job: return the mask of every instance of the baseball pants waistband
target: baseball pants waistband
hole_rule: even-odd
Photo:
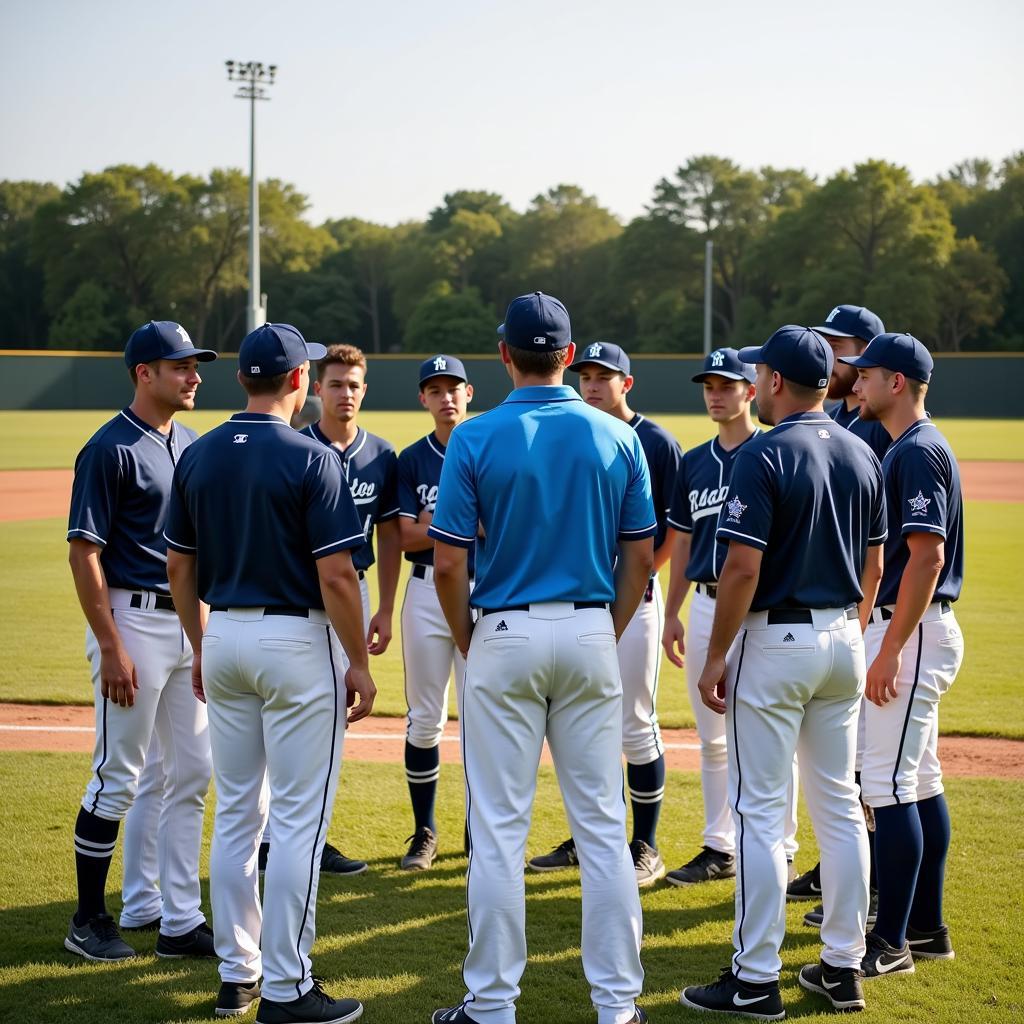
[[[231,618],[244,621],[258,621],[266,617],[277,616],[307,618],[311,622],[319,624],[329,624],[327,613],[323,609],[305,608],[297,606],[270,606],[245,608],[241,607],[230,607],[218,605],[212,605],[209,611],[227,614]]]
[[[695,586],[695,592],[703,595],[712,599],[716,599],[718,587],[717,584],[698,582]]]
[[[411,577],[428,582],[433,582],[435,570],[433,566],[418,564],[414,564],[412,568]],[[473,582],[474,577],[470,575],[470,582]]]
[[[938,601],[929,605],[922,616],[920,621],[924,622],[937,620],[951,613],[952,609],[950,603],[946,601]],[[896,605],[886,605],[873,608],[869,622],[875,625],[892,619]]]
[[[117,588],[109,588],[110,605],[111,609],[121,609],[156,610],[174,612],[175,608],[172,598],[168,595],[150,591],[139,591]]]
[[[536,602],[528,604],[506,606],[495,609],[478,608],[479,617],[524,611],[541,618],[553,618],[562,617],[571,610],[574,611],[586,609],[601,609],[608,610],[608,602],[592,601],[582,602]]]
[[[855,605],[845,608],[803,609],[774,609],[748,613],[743,622],[744,627],[749,630],[763,629],[775,625],[803,624],[812,625],[819,630],[828,630],[844,628],[847,622],[857,620],[857,610]]]

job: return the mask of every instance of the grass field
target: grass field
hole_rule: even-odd
[[[117,965],[88,964],[63,951],[62,941],[73,906],[74,879],[70,832],[89,765],[85,754],[0,754],[0,779],[7,809],[0,847],[0,1021],[30,1021],[36,1024],[118,1024],[173,1021],[183,1024],[210,1020],[218,981],[215,962],[160,961],[152,955],[155,935],[131,936],[142,958]],[[409,829],[406,788],[400,765],[346,764],[330,836],[348,853],[371,859],[371,872],[353,879],[325,878],[320,887],[314,964],[332,992],[362,999],[369,1024],[425,1024],[434,1008],[458,1002],[463,993],[460,970],[466,942],[461,774],[453,767],[444,770],[439,796],[442,856],[429,874],[409,875],[396,868]],[[1023,894],[1020,853],[994,823],[1015,821],[1024,793],[1024,784],[953,779],[948,790],[955,831],[948,869],[946,915],[958,953],[954,963],[922,963],[914,976],[869,983],[864,1024],[1004,1024],[1024,1014],[1024,978],[1019,940],[1007,923],[1018,916]],[[713,980],[729,955],[733,908],[733,883],[721,882],[685,890],[663,886],[644,892],[646,985],[642,1003],[655,1023],[707,1020],[677,1004],[681,986]],[[527,876],[529,960],[518,1015],[523,1024],[592,1024],[594,1017],[579,960],[580,890],[575,873]],[[828,1020],[820,1000],[798,988],[795,972],[820,954],[816,933],[799,923],[807,904],[789,904],[782,983],[789,1016],[816,1023]],[[698,775],[671,773],[660,838],[667,859],[675,866],[695,852],[700,802]],[[565,838],[564,819],[552,771],[542,768],[529,847],[531,855]],[[800,863],[815,858],[807,815],[802,816]],[[108,905],[117,914],[120,865],[115,860]],[[208,814],[202,868],[205,907],[209,826],[213,816]]]
[[[23,469],[70,468],[82,444],[112,413],[105,411],[16,412],[0,410],[0,470]],[[1024,420],[981,420],[947,419],[939,422],[960,460],[1024,460]],[[399,450],[429,431],[430,421],[421,410],[406,412],[369,412],[361,414],[360,421],[369,431],[383,435]],[[685,449],[708,440],[711,433],[707,417],[695,415],[657,415],[656,420],[676,436]],[[181,417],[181,421],[201,432],[223,421],[230,413],[199,410]]]
[[[1024,565],[1024,504],[969,503],[967,509],[966,588],[956,610],[967,639],[965,664],[954,687],[942,701],[942,731],[1024,738],[1024,703],[1019,696],[1020,671],[1024,663],[1024,639],[1016,623],[1020,592],[1019,566]],[[64,520],[53,519],[0,524],[0,556],[5,584],[0,590],[0,621],[4,622],[5,657],[0,663],[0,701],[91,703],[92,697],[84,651],[84,626],[68,571]],[[402,716],[406,712],[399,632],[398,609],[394,623],[396,635],[389,650],[370,664],[379,690],[377,713]],[[664,726],[693,725],[682,672],[664,660],[659,691],[659,715]],[[375,604],[376,583],[371,575],[370,585]],[[663,573],[663,586],[667,586],[667,568]]]

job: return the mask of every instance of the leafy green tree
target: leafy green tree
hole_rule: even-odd
[[[456,291],[446,282],[438,282],[417,305],[409,320],[404,337],[403,350],[420,353],[449,352],[493,352],[497,346],[496,324],[493,312],[483,301],[474,288]]]
[[[939,291],[940,313],[939,348],[954,351],[960,351],[962,342],[980,329],[991,327],[997,323],[1002,313],[1002,297],[1009,282],[994,254],[983,248],[975,238],[957,239],[950,258],[943,270]]]
[[[121,346],[125,340],[116,320],[110,313],[110,300],[106,291],[99,285],[90,281],[85,281],[77,287],[74,293],[63,305],[50,330],[50,341],[56,345],[65,345],[75,350],[115,349]]]

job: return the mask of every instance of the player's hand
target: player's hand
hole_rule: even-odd
[[[709,657],[702,672],[698,686],[702,701],[709,708],[719,714],[724,714],[726,710],[725,695],[725,685],[727,669],[725,658],[713,658]]]
[[[131,659],[122,645],[118,644],[113,650],[101,653],[100,675],[101,679],[101,693],[103,697],[123,707],[132,707],[134,703],[134,693],[138,688],[136,669]]]
[[[899,673],[901,665],[901,654],[889,655],[881,651],[868,669],[865,695],[868,700],[880,707],[897,697],[896,679]]]
[[[371,713],[377,690],[368,670],[356,670],[350,666],[345,675],[345,683],[348,694],[347,702],[350,709],[347,720],[350,724],[366,717]]]
[[[206,700],[202,677],[201,662],[201,652],[194,652],[191,673],[191,682],[192,690],[196,698],[205,704]]]
[[[680,668],[684,668],[685,642],[685,631],[682,622],[676,617],[666,620],[661,643],[667,656],[671,663]]]
[[[381,655],[387,650],[392,638],[392,617],[379,611],[370,619],[367,635],[367,645],[368,653],[372,655]]]

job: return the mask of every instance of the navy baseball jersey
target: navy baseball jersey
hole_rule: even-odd
[[[286,606],[324,608],[315,560],[346,549],[355,552],[366,540],[336,452],[294,430],[283,420],[273,415],[242,412],[193,443],[175,469],[165,536],[170,549],[197,556],[198,593],[204,602],[217,607]]]
[[[67,540],[80,539],[102,546],[100,559],[108,587],[146,590],[169,594],[166,566],[166,544],[163,534],[175,465],[183,452],[197,437],[195,432],[174,422],[166,435],[145,423],[127,408],[103,425],[80,451],[75,464]]]
[[[587,405],[571,387],[560,385],[516,388],[501,405],[456,427],[447,449],[430,536],[451,545],[470,547],[476,538],[478,520],[486,535],[477,543],[475,607],[495,609],[535,602],[580,601],[612,601],[615,594],[613,571],[616,542],[653,537],[657,530],[648,468],[639,437],[627,424]],[[549,460],[532,457],[535,445],[560,454],[562,472],[551,478]]]
[[[679,444],[671,434],[657,424],[638,413],[628,423],[637,433],[647,460],[650,474],[652,495],[657,523],[657,531],[655,535],[655,549],[659,548],[665,540],[669,510],[682,454]]]
[[[828,412],[831,418],[860,438],[869,446],[879,460],[882,461],[892,439],[880,421],[874,420],[865,420],[859,416],[859,407],[855,407],[852,411],[847,409],[845,401],[840,401]]]
[[[880,463],[865,443],[821,412],[805,412],[786,417],[770,432],[757,436],[741,448],[734,460],[729,499],[721,508],[717,538],[727,541],[737,541],[763,550],[764,555],[751,610],[760,611],[775,608],[835,608],[853,605],[862,600],[861,578],[868,548],[886,541],[886,512]]]
[[[436,505],[439,485],[447,448],[432,432],[400,452],[398,460],[398,499],[400,516],[415,520],[424,509],[432,514]],[[426,550],[405,552],[405,558],[414,564],[433,565],[433,545]],[[474,575],[475,544],[469,552],[469,574]]]
[[[961,484],[958,463],[946,439],[930,420],[922,419],[913,424],[893,442],[882,464],[890,535],[886,543],[883,575],[876,605],[895,605],[900,582],[909,557],[907,534],[915,532],[932,532],[944,537],[944,563],[938,579],[933,599],[954,602],[959,598],[963,579],[964,538]]]
[[[359,427],[353,442],[343,451],[332,443],[315,422],[307,426],[301,432],[334,449],[340,456],[344,475],[349,485],[354,504],[362,521],[366,543],[353,554],[353,563],[358,570],[365,570],[374,564],[373,534],[375,524],[395,519],[399,512],[397,488],[397,457],[391,443]]]
[[[726,452],[717,437],[685,453],[682,458],[668,518],[669,525],[682,532],[692,534],[689,560],[685,572],[686,578],[694,582],[710,583],[717,580],[728,551],[728,544],[716,538],[719,514],[729,492],[729,482],[735,457],[750,440],[762,432],[756,427],[754,433],[740,445]]]

